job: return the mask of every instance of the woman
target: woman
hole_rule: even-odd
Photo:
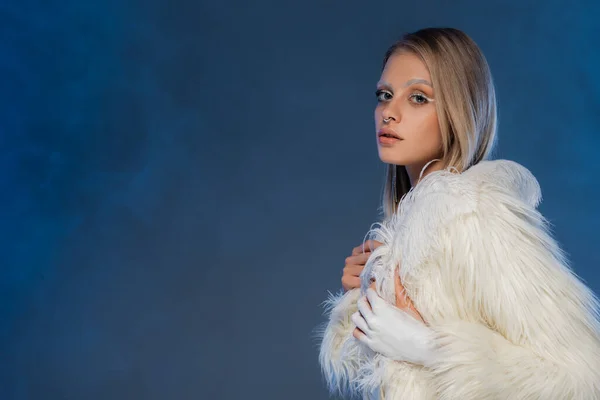
[[[406,35],[387,51],[376,93],[378,101],[375,113],[379,158],[388,165],[384,202],[384,220],[370,231],[369,250],[356,248],[347,263],[342,280],[345,291],[327,299],[328,321],[323,329],[319,360],[330,390],[369,398],[414,400],[429,399],[504,399],[583,400],[600,399],[600,324],[598,300],[567,265],[567,261],[537,208],[542,195],[537,181],[525,167],[507,160],[488,160],[496,138],[496,98],[488,64],[476,44],[460,30],[446,28],[428,28]]]

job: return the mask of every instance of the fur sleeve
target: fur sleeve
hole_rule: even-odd
[[[354,339],[353,334],[355,328],[350,316],[357,311],[357,302],[361,295],[360,289],[356,288],[346,292],[340,291],[336,294],[331,294],[325,302],[325,312],[328,319],[324,325],[318,330],[317,334],[320,341],[319,362],[330,393],[338,393],[342,395],[349,395],[356,392],[355,384],[358,380],[360,367],[367,357],[364,346]]]
[[[470,320],[449,320],[433,325],[438,356],[432,364],[427,366],[433,373],[433,384],[440,400],[471,399],[495,399],[584,400],[600,399],[600,327],[598,315],[599,304],[595,295],[577,276],[567,264],[566,258],[551,234],[547,223],[536,209],[537,200],[518,197],[498,185],[478,183],[473,211],[459,215],[447,224],[440,234],[440,268],[451,293],[464,299]]]

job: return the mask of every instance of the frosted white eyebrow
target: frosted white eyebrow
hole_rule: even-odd
[[[428,81],[424,79],[412,79],[408,81],[403,85],[404,88],[409,86],[412,84],[421,83],[429,86],[433,88],[432,84]],[[385,86],[391,89],[392,86],[389,83],[385,82],[381,82],[377,85]]]

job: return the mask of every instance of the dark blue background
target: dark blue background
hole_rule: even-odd
[[[385,49],[403,33],[429,26],[450,26],[464,30],[481,46],[492,68],[499,100],[500,136],[497,157],[513,159],[531,169],[541,183],[544,199],[541,207],[579,275],[597,292],[600,287],[598,269],[600,106],[598,2],[459,1],[455,2],[269,1],[64,1],[56,3],[12,0],[0,5],[2,107],[0,111],[0,240],[0,399],[326,399],[312,329],[323,320],[319,305],[330,291],[338,290],[344,259],[378,218],[384,167],[377,156],[373,119],[374,91]]]

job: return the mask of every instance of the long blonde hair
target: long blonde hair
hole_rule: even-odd
[[[401,52],[410,52],[420,57],[429,70],[436,98],[435,104],[442,138],[442,168],[454,167],[458,172],[462,172],[480,161],[490,157],[496,141],[497,123],[497,108],[494,84],[487,60],[475,42],[462,31],[452,28],[425,28],[412,33],[405,34],[387,50],[383,62],[382,71],[391,55]],[[399,201],[412,188],[405,166],[387,164],[382,206],[385,219],[396,213]]]

